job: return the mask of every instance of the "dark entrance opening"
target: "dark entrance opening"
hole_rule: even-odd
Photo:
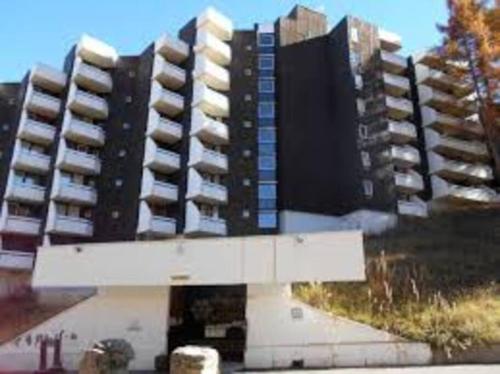
[[[168,349],[169,355],[176,347],[190,345],[213,347],[218,351],[223,361],[227,362],[242,363],[244,359],[244,354],[246,338],[246,297],[247,291],[245,285],[237,286],[184,286],[171,288],[168,339]]]

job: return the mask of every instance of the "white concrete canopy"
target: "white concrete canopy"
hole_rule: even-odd
[[[361,231],[338,232],[292,235],[263,236],[207,239],[175,239],[163,241],[70,245],[64,246],[42,247],[38,252],[33,278],[33,287],[84,287],[139,286],[204,285],[251,284],[270,284],[313,281],[361,281],[365,279],[364,268],[363,240]]]

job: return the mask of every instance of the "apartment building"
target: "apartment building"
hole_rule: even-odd
[[[110,45],[86,35],[69,51],[61,70],[37,63],[20,83],[0,84],[1,157],[0,168],[0,232],[2,255],[32,253],[41,245],[163,239],[178,236],[237,236],[354,228],[378,232],[394,224],[398,216],[427,217],[430,208],[497,202],[491,158],[471,98],[471,85],[451,79],[439,57],[431,52],[408,58],[397,54],[403,44],[400,37],[354,17],[346,17],[329,32],[325,15],[297,5],[290,14],[270,23],[256,24],[252,30],[237,30],[230,19],[211,8],[186,23],[177,36],[162,35],[137,56],[122,56]]]

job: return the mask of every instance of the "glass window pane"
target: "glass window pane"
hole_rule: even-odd
[[[276,181],[277,177],[277,175],[276,170],[259,170],[259,180],[263,182],[272,182]]]
[[[258,112],[259,118],[274,118],[275,116],[275,103],[273,102],[260,102],[258,108]]]
[[[276,210],[277,208],[277,200],[275,199],[259,199],[259,209],[266,210]]]
[[[272,156],[260,156],[259,159],[259,170],[275,170],[276,168],[276,157]]]
[[[258,88],[260,93],[274,93],[275,91],[275,80],[272,78],[262,78],[260,79],[259,80],[259,84]]]
[[[273,46],[275,45],[275,41],[274,34],[273,34],[267,33],[269,34],[259,34],[258,45],[262,47],[268,47]]]
[[[276,199],[277,197],[277,187],[275,183],[267,183],[265,184],[259,184],[259,188],[258,193],[259,199]]]
[[[271,143],[266,143],[264,144],[259,144],[259,148],[258,148],[260,157],[261,156],[274,156],[276,153],[276,145]]]
[[[258,138],[258,142],[261,143],[275,143],[276,141],[276,132],[274,128],[259,128]]]
[[[259,55],[259,69],[262,70],[273,70],[274,68],[275,63],[274,58],[275,56],[272,54],[268,54],[264,55]]]
[[[259,228],[276,228],[277,226],[277,216],[275,212],[267,212],[263,213],[259,213],[259,218],[258,220],[259,224]]]

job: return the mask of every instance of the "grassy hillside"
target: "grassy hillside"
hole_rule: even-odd
[[[365,241],[367,260],[367,283],[310,285],[299,286],[295,290],[297,296],[307,302],[330,312],[373,325],[411,339],[430,343],[436,348],[443,349],[449,353],[476,345],[500,341],[500,210],[489,210],[436,215],[426,220],[405,219],[394,229],[379,236],[367,237]]]

